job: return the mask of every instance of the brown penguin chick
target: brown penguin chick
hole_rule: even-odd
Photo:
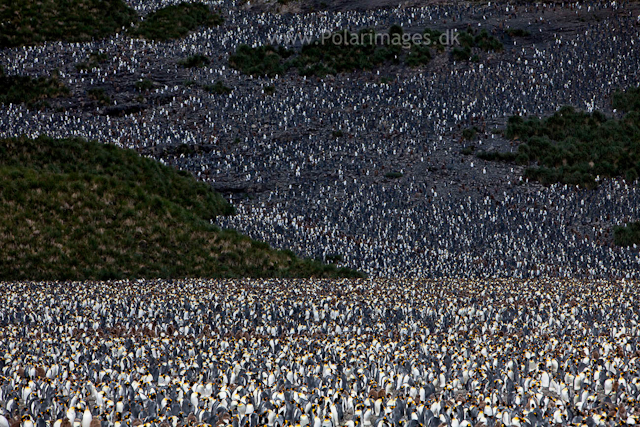
[[[625,404],[621,404],[618,409],[618,414],[621,419],[627,419],[627,414],[626,407],[623,405]]]
[[[38,366],[36,369],[36,374],[38,378],[44,378],[46,377],[46,373],[43,367],[42,366]]]

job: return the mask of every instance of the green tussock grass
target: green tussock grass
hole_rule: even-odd
[[[485,160],[492,161],[511,162],[515,161],[518,156],[517,153],[508,152],[486,151],[480,151],[476,154],[478,158]]]
[[[282,75],[289,69],[285,64],[285,59],[292,55],[294,52],[283,47],[276,48],[269,45],[252,48],[247,45],[243,44],[236,49],[236,52],[229,57],[229,62],[230,66],[248,75],[273,77],[277,75]]]
[[[465,146],[460,152],[461,154],[466,155],[471,155],[475,152],[476,148],[475,145],[471,145],[469,146]]]
[[[217,81],[213,84],[203,86],[204,89],[210,93],[215,94],[223,95],[228,94],[232,92],[231,88],[226,86],[222,81]]]
[[[505,31],[506,34],[512,37],[527,37],[531,35],[530,31],[520,28],[507,28]]]
[[[273,95],[275,92],[275,86],[271,85],[268,85],[263,87],[263,91],[265,95]]]
[[[476,138],[477,135],[480,130],[475,126],[471,127],[470,127],[463,130],[462,135],[463,139],[470,141]]]
[[[640,245],[640,222],[634,222],[622,226],[618,226],[614,228],[614,243],[619,246],[626,247],[631,246],[635,244],[636,246]]]
[[[46,41],[64,40],[74,42],[79,42],[106,37],[118,31],[124,26],[128,26],[136,20],[136,12],[122,0],[42,0],[38,1],[24,0],[3,1],[0,5],[0,47],[12,47],[37,44]]]
[[[385,32],[379,33],[372,29],[363,29],[354,34],[345,29],[303,45],[300,49],[288,49],[283,46],[258,46],[253,48],[242,44],[229,58],[230,66],[248,75],[273,77],[284,74],[294,68],[299,75],[320,77],[363,70],[372,70],[385,65],[404,65],[410,67],[424,66],[437,54],[449,49],[445,44],[444,35],[439,31],[427,28],[423,31],[421,41],[414,42],[414,34],[405,33],[399,25],[393,25]],[[478,55],[473,53],[472,49],[479,51],[503,51],[503,44],[484,29],[476,34],[470,29],[460,34],[459,40],[462,46],[450,48],[453,59],[479,61]]]
[[[26,104],[30,107],[37,107],[46,105],[46,100],[54,98],[68,95],[70,92],[68,88],[56,78],[42,77],[35,78],[28,76],[15,75],[9,76],[4,74],[3,70],[0,67],[0,104],[7,104],[11,103],[15,104],[22,103]]]
[[[399,64],[403,53],[402,45],[391,45],[391,37],[402,37],[402,27],[396,26],[389,29],[389,44],[376,45],[375,40],[376,35],[375,31],[366,29],[354,34],[344,30],[336,34],[319,44],[311,43],[303,46],[298,56],[291,62],[291,66],[295,67],[300,75],[323,77],[328,74],[335,74],[343,72],[352,72],[358,70],[370,70],[387,62]],[[341,36],[337,38],[337,34]]]
[[[608,118],[600,112],[589,113],[576,110],[572,107],[564,107],[546,119],[531,118],[527,119],[518,116],[510,117],[505,133],[508,138],[521,141],[518,147],[517,153],[479,153],[478,156],[491,160],[513,161],[526,167],[525,176],[545,184],[562,183],[591,188],[597,186],[596,177],[621,177],[631,182],[638,178],[640,167],[640,89],[632,88],[624,92],[618,91],[613,95],[613,106],[627,113],[620,119]]]
[[[384,38],[380,38],[374,30],[364,29],[355,34],[345,30],[334,33],[328,37],[303,45],[300,50],[288,49],[282,46],[260,46],[253,48],[242,44],[228,60],[231,66],[248,75],[273,77],[277,75],[282,75],[291,69],[295,69],[299,75],[321,77],[360,70],[371,70],[384,64],[405,64],[409,66],[425,65],[432,58],[429,46],[419,46],[401,38],[404,34],[402,28],[396,25],[389,29]]]
[[[221,230],[209,221],[220,215],[234,214],[234,209],[208,185],[197,181],[188,173],[175,170],[143,157],[133,151],[78,139],[54,139],[43,137],[34,140],[23,138],[0,140],[0,280],[81,280],[153,277],[360,277],[360,273],[313,261],[299,259],[292,252],[274,250],[265,243],[254,241],[231,230]]]
[[[385,177],[391,179],[396,179],[401,178],[404,176],[403,173],[395,171],[393,171],[385,174]]]
[[[178,62],[179,65],[185,68],[200,68],[205,66],[209,64],[210,62],[209,58],[203,55],[194,55],[188,57],[185,59]]]
[[[87,90],[87,94],[89,98],[97,102],[102,105],[110,105],[112,101],[110,97],[106,94],[103,88],[92,88]]]
[[[153,82],[149,79],[145,78],[140,80],[135,83],[135,87],[138,91],[143,92],[151,90],[154,86]]]
[[[83,70],[87,71],[94,68],[98,68],[109,59],[107,54],[102,52],[97,51],[91,53],[88,57],[86,61],[80,62],[75,64],[75,67],[78,71]]]
[[[619,91],[614,92],[612,101],[613,107],[622,111],[627,112],[636,112],[640,111],[640,87],[632,87],[623,91],[617,90]]]
[[[221,15],[215,11],[210,10],[206,5],[199,3],[180,3],[182,4],[168,6],[158,10],[148,15],[134,28],[129,31],[129,34],[135,37],[140,37],[151,40],[164,41],[181,38],[200,27],[211,27],[220,25],[224,22]]]
[[[360,70],[371,70],[384,64],[405,64],[409,66],[417,66],[426,64],[432,58],[429,46],[420,46],[403,39],[404,33],[400,26],[394,25],[383,36],[370,29],[363,29],[355,34],[345,30],[334,33],[323,39],[319,39],[303,45],[299,50],[289,49],[282,46],[260,46],[253,48],[242,44],[229,59],[230,66],[248,75],[273,77],[277,75],[282,75],[291,69],[295,69],[299,75],[321,77]]]
[[[183,3],[162,8],[146,16],[144,20],[140,20],[136,12],[122,0],[41,0],[36,2],[28,0],[12,0],[0,3],[0,48],[34,45],[49,41],[83,42],[107,37],[123,30],[127,31],[131,36],[160,41],[181,38],[200,27],[216,26],[223,23],[223,19],[218,12],[210,10],[206,5],[198,3]],[[77,70],[88,70],[107,60],[98,54],[76,64]]]
[[[473,49],[478,49],[487,52],[501,52],[504,48],[503,44],[495,37],[489,34],[485,28],[476,33],[473,29],[470,28],[466,31],[460,33],[459,38],[460,45],[453,48],[451,53],[453,58],[458,61],[464,61],[469,60],[473,62],[478,62],[480,57],[473,53]]]

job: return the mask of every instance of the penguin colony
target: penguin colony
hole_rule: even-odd
[[[60,78],[79,98],[93,87],[104,87],[118,107],[133,102],[135,82],[146,77],[154,82],[146,110],[118,117],[87,107],[34,110],[21,105],[0,105],[0,137],[48,135],[54,137],[78,136],[136,149],[165,163],[184,169],[218,189],[236,186],[256,197],[236,201],[239,215],[220,219],[220,225],[310,258],[341,254],[345,265],[380,277],[537,277],[640,277],[638,250],[611,248],[612,227],[640,219],[640,194],[634,184],[604,179],[598,192],[582,192],[560,185],[540,191],[530,183],[520,186],[523,168],[461,155],[460,130],[475,124],[488,132],[472,143],[479,149],[506,151],[516,149],[490,130],[503,127],[507,117],[516,114],[550,115],[562,104],[612,113],[609,95],[617,89],[640,85],[640,32],[638,3],[601,1],[540,3],[515,7],[501,2],[463,3],[357,11],[278,15],[246,11],[231,2],[206,2],[221,9],[226,23],[218,28],[201,29],[180,40],[162,43],[130,38],[124,34],[87,43],[52,43],[0,51],[0,62],[7,74],[49,75],[58,68]],[[491,31],[509,27],[529,29],[532,37],[509,40],[502,54],[487,54],[480,63],[456,63],[440,55],[424,68],[346,73],[324,79],[302,78],[294,72],[273,79],[248,77],[229,67],[228,56],[239,44],[262,45],[281,37],[296,35],[314,37],[337,29],[374,27],[383,32],[395,23],[410,31],[472,27]],[[209,56],[211,63],[203,68],[182,69],[177,62],[195,53]],[[130,3],[142,16],[175,0],[136,0]],[[98,50],[109,58],[90,70],[77,70],[76,65]],[[198,86],[222,81],[234,91],[227,95],[210,94]],[[174,155],[178,143],[205,150],[193,155]],[[405,174],[400,180],[386,180],[383,176],[392,170]],[[275,87],[273,95],[262,93],[265,86]],[[342,130],[344,137],[332,137],[334,130]]]
[[[320,280],[198,280],[95,283],[1,283],[4,303],[0,308],[0,426],[44,427],[164,426],[210,425],[220,427],[314,427],[605,426],[640,424],[640,368],[638,281],[531,280],[466,281],[454,279],[437,281],[393,280],[324,281]]]

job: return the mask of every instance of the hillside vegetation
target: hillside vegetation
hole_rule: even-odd
[[[124,26],[128,26],[137,19],[136,12],[122,0],[44,0],[36,2],[29,0],[3,1],[0,7],[0,47],[12,47],[37,44],[46,41],[66,40],[72,42],[88,41],[94,38],[103,38],[118,31]]]
[[[162,8],[146,16],[144,20],[140,20],[136,12],[122,0],[44,0],[36,2],[28,0],[13,0],[0,3],[0,48],[34,45],[47,41],[83,42],[107,37],[124,29],[132,36],[161,41],[183,37],[202,26],[218,26],[224,21],[219,13],[200,3],[183,3]]]
[[[65,85],[56,78],[42,77],[34,78],[30,76],[14,75],[9,76],[4,74],[3,70],[0,66],[0,104],[13,104],[24,103],[31,107],[45,106],[48,99],[69,95],[70,91]]]
[[[640,246],[640,222],[634,222],[622,226],[618,226],[614,228],[614,243],[619,246],[625,247],[634,246],[632,245]]]
[[[632,88],[623,92],[616,92],[613,97],[613,107],[626,113],[621,119],[609,118],[597,111],[592,113],[578,111],[571,107],[564,107],[547,119],[530,118],[526,120],[519,116],[514,116],[509,119],[505,134],[508,138],[520,141],[517,153],[481,152],[477,155],[487,160],[513,161],[526,167],[525,176],[545,184],[560,183],[571,184],[591,188],[597,186],[596,177],[621,177],[631,182],[638,178],[640,167],[640,88]]]
[[[303,45],[299,50],[282,46],[275,47],[270,45],[253,47],[241,44],[229,58],[230,66],[248,75],[272,77],[286,73],[289,69],[295,69],[299,75],[321,77],[360,70],[371,70],[384,65],[405,65],[411,67],[417,67],[427,65],[434,55],[447,51],[446,46],[440,42],[445,41],[441,32],[427,28],[420,34],[415,34],[420,41],[414,42],[413,35],[405,32],[399,25],[393,25],[384,33],[378,33],[372,29],[363,29],[355,33],[344,30],[335,32]],[[470,29],[460,34],[460,46],[451,48],[451,57],[456,60],[479,60],[477,52],[501,51],[504,47],[500,41],[483,30],[476,34]]]
[[[624,178],[629,184],[637,181],[640,168],[640,87],[633,87],[622,91],[617,91],[613,94],[612,103],[614,108],[624,113],[621,119],[609,118],[597,111],[592,113],[578,111],[571,107],[564,107],[548,118],[542,120],[535,117],[527,119],[517,116],[510,118],[504,135],[514,140],[521,141],[516,152],[478,152],[478,157],[491,161],[514,162],[526,166],[525,176],[546,185],[556,183],[578,185],[590,189],[597,185],[597,177]],[[640,222],[634,222],[614,227],[614,244],[625,247],[640,244]]]
[[[360,273],[313,261],[299,259],[291,252],[271,249],[266,243],[254,241],[233,231],[221,230],[209,221],[217,216],[233,214],[235,210],[208,185],[197,181],[186,172],[178,171],[138,155],[134,151],[77,139],[54,139],[43,137],[34,140],[23,138],[0,140],[0,279],[73,280],[154,277],[360,277]]]
[[[172,39],[181,38],[200,27],[204,26],[208,27],[221,25],[223,21],[222,17],[216,12],[211,10],[205,5],[201,3],[182,3],[177,5],[171,5],[160,9],[146,16],[136,27],[129,31],[130,35],[158,41],[164,41]]]

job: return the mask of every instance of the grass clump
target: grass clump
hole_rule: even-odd
[[[228,94],[232,92],[232,89],[228,87],[221,81],[217,81],[213,84],[209,85],[205,85],[203,88],[210,93],[215,94],[223,95]]]
[[[640,245],[640,222],[634,222],[622,226],[618,226],[614,228],[614,244],[618,246],[625,247],[636,245],[636,246]]]
[[[181,38],[200,27],[211,27],[221,25],[224,21],[222,17],[218,12],[210,10],[209,7],[201,3],[181,3],[162,8],[148,15],[134,28],[129,31],[130,35],[156,41],[164,41]]]
[[[5,74],[0,67],[0,104],[7,104],[12,103],[14,104],[23,103],[30,107],[38,108],[46,105],[46,100],[63,96],[69,95],[70,91],[65,85],[56,78],[42,77],[35,78],[28,76],[14,75],[10,76]]]
[[[473,29],[469,29],[460,38],[462,46],[476,47],[484,51],[492,51],[499,52],[503,50],[504,46],[496,37],[489,35],[486,29],[482,29],[479,33],[476,34]]]
[[[417,44],[413,44],[408,55],[407,56],[405,61],[407,66],[414,67],[425,65],[432,59],[431,51],[428,45]]]
[[[345,261],[342,255],[340,254],[329,254],[325,256],[325,262],[333,264],[337,264]]]
[[[475,145],[471,145],[469,146],[463,147],[463,148],[460,153],[464,155],[472,155],[475,151],[476,148]]]
[[[378,33],[371,29],[363,29],[356,33],[351,33],[345,30],[328,35],[314,42],[304,45],[297,56],[291,62],[291,66],[297,68],[299,75],[314,75],[320,77],[330,74],[360,70],[371,70],[384,64],[405,65],[411,67],[426,65],[432,58],[431,47],[435,46],[438,50],[445,47],[439,43],[439,32],[427,29],[423,38],[424,43],[414,43],[412,35],[404,32],[401,26],[393,25],[384,33]]]
[[[389,31],[389,43],[381,45],[376,44],[376,33],[372,30],[367,29],[354,33],[344,30],[333,34],[323,39],[304,45],[297,56],[291,62],[291,66],[296,68],[300,75],[323,77],[328,74],[335,74],[343,72],[351,72],[357,70],[370,70],[377,66],[387,62],[399,63],[402,50],[402,46],[390,44],[394,34],[401,34],[402,28],[393,26]]]
[[[427,28],[423,32],[424,40],[427,42],[429,46],[433,46],[437,51],[442,52],[446,49],[446,45],[442,43],[442,39],[443,33],[438,30]]]
[[[97,102],[102,105],[110,105],[112,101],[110,97],[106,94],[103,88],[92,88],[87,90],[87,94],[89,98]]]
[[[75,67],[77,71],[87,71],[92,69],[92,67],[86,62],[80,62],[75,64]]]
[[[54,139],[43,137],[34,140],[23,138],[0,140],[0,244],[0,279],[5,280],[83,280],[150,277],[362,277],[360,273],[298,258],[289,251],[275,251],[264,243],[254,241],[231,230],[221,230],[209,222],[217,216],[231,214],[235,210],[208,185],[197,181],[187,172],[178,171],[141,156],[133,151],[78,139]]]
[[[108,60],[108,56],[106,53],[98,51],[93,51],[89,56],[89,62],[91,63],[98,64],[106,62]]]
[[[273,95],[275,92],[275,86],[271,85],[269,85],[263,87],[263,93],[266,95]]]
[[[458,48],[460,47],[454,47],[451,53],[452,57],[455,61],[462,61],[469,60],[472,56],[470,47]]]
[[[477,135],[480,130],[475,126],[469,128],[467,128],[463,130],[462,135],[463,138],[470,141],[474,139]]]
[[[0,48],[9,48],[18,46],[39,44],[45,41],[52,41],[61,40],[73,42],[79,42],[106,37],[118,31],[124,26],[128,26],[136,20],[136,12],[122,0],[43,0],[35,2],[30,0],[12,0],[3,2],[0,8]]]
[[[281,46],[277,48],[273,46],[269,45],[252,48],[245,44],[241,44],[234,54],[230,55],[229,60],[229,65],[247,75],[275,77],[277,75],[283,75],[287,69],[284,63],[285,59],[294,53]]]
[[[246,45],[240,45],[235,53],[229,57],[229,65],[246,74],[257,76],[270,76],[281,75],[294,68],[300,76],[315,76],[320,77],[359,70],[371,70],[383,64],[404,64],[410,66],[425,65],[431,58],[431,53],[428,45],[413,44],[408,34],[404,34],[400,26],[394,25],[385,33],[377,33],[371,29],[363,29],[355,34],[345,30],[326,35],[302,46],[299,50],[287,49],[285,47],[263,46],[252,48]]]
[[[75,65],[75,67],[78,71],[83,70],[87,71],[100,66],[100,65],[108,60],[108,56],[106,53],[95,51],[90,54],[86,62],[80,62]]]
[[[140,80],[135,83],[135,87],[138,91],[143,92],[150,90],[154,87],[153,83],[150,79],[146,78]]]
[[[185,59],[178,62],[179,65],[185,68],[200,68],[210,64],[210,60],[207,56],[198,54],[199,55],[194,55],[190,56]]]
[[[285,47],[263,46],[252,48],[246,45],[239,46],[235,54],[231,55],[229,60],[230,66],[246,74],[271,77],[284,74],[291,69],[296,69],[299,75],[320,77],[361,70],[371,70],[384,64],[402,65],[413,67],[427,65],[432,58],[433,49],[439,52],[447,50],[447,41],[443,40],[443,33],[427,28],[419,39],[416,34],[405,33],[400,25],[392,25],[387,32],[378,33],[372,29],[362,29],[355,33],[345,30],[324,35],[318,39],[304,45],[299,49],[286,49]],[[499,51],[503,49],[503,44],[484,29],[477,34],[470,28],[459,37],[462,46],[451,49],[454,59],[480,61],[479,57],[471,50]]]
[[[613,95],[612,100],[612,104],[614,108],[626,112],[640,112],[640,87],[631,87],[624,91],[617,90]]]
[[[476,34],[476,33],[472,28],[468,28],[466,32],[461,32],[458,39],[460,43],[459,47],[454,47],[451,53],[454,60],[461,61],[471,60],[474,62],[479,62],[479,57],[473,53],[474,49],[478,49],[487,52],[492,51],[497,52],[501,52],[504,48],[503,44],[495,37],[489,34],[485,28]]]
[[[160,41],[181,38],[200,27],[216,26],[223,23],[223,18],[218,12],[210,10],[206,5],[199,3],[183,3],[162,8],[146,16],[144,20],[140,21],[135,11],[122,0],[44,0],[36,2],[28,0],[13,0],[0,5],[0,48],[32,45],[48,41],[62,40],[72,42],[81,42],[107,37],[125,28],[129,28],[128,32],[131,36]],[[107,59],[98,55],[76,65],[77,70],[90,69]]]
[[[517,153],[496,153],[486,160],[515,161],[528,167],[525,172],[525,176],[539,181],[543,184],[562,183],[592,188],[596,186],[596,177],[621,177],[631,182],[638,178],[640,166],[640,91],[637,87],[623,92],[616,92],[613,97],[613,106],[627,112],[620,120],[608,118],[600,112],[589,113],[578,111],[571,107],[564,107],[547,119],[530,118],[526,120],[516,115],[509,119],[505,134],[508,138],[522,140]]]
[[[517,157],[517,153],[508,152],[486,151],[480,151],[475,155],[479,158],[484,160],[491,161],[511,162],[515,161]]]
[[[528,30],[520,28],[506,28],[505,33],[511,37],[527,37],[531,35],[531,34]]]
[[[403,177],[403,175],[401,172],[393,171],[394,172],[389,172],[385,174],[385,177],[391,179],[398,179]]]

